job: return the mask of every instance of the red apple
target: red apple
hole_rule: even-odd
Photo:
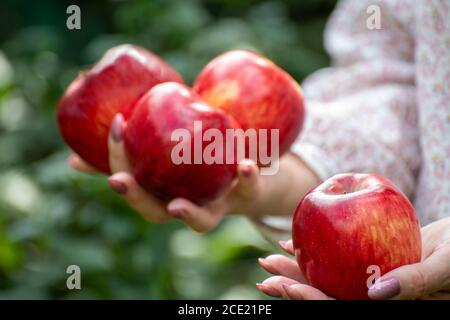
[[[244,130],[251,128],[256,129],[279,129],[279,155],[287,151],[298,135],[302,127],[304,118],[304,107],[303,96],[300,86],[290,75],[266,58],[254,52],[243,50],[233,50],[220,55],[207,64],[195,81],[193,88],[206,102],[227,112],[232,115]],[[270,151],[272,142],[268,138],[267,147]]]
[[[370,174],[350,174],[337,175],[327,180],[304,196],[297,208],[293,220],[293,240],[297,261],[303,273],[312,286],[316,287],[332,297],[343,299],[368,299],[368,287],[371,283],[369,277],[379,271],[381,275],[403,265],[419,262],[421,257],[421,241],[420,226],[413,207],[404,194],[394,186],[392,182],[381,176]]]
[[[183,82],[181,78],[171,67],[158,57],[141,47],[130,45],[120,45],[107,51],[100,61],[89,70],[79,75],[70,85],[59,102],[57,116],[60,131],[66,143],[81,157],[97,169],[105,173],[110,173],[108,158],[107,139],[111,122],[115,114],[121,112],[126,120],[130,115],[137,100],[152,87],[159,83],[169,81]]]
[[[216,197],[231,184],[236,172],[236,164],[234,160],[234,150],[226,148],[224,141],[217,138],[208,140],[204,134],[213,132],[226,138],[226,130],[237,128],[234,119],[221,110],[210,106],[204,103],[201,98],[184,85],[169,82],[157,85],[139,100],[133,114],[127,123],[124,133],[124,143],[134,176],[138,183],[145,189],[163,200],[168,200],[178,197],[186,198],[198,204],[202,204]],[[214,163],[208,163],[204,156],[207,151],[207,146],[218,141],[216,152],[210,153],[219,159]],[[181,131],[185,138],[174,138],[174,134]],[[188,161],[178,162],[181,154]],[[227,163],[227,155],[232,158]],[[185,149],[180,151],[180,145]]]

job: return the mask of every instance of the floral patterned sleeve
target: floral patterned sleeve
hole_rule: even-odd
[[[332,59],[333,67],[321,70],[310,76],[303,84],[307,108],[307,115],[304,129],[292,150],[297,154],[323,179],[342,172],[375,172],[391,179],[409,196],[413,195],[416,177],[420,163],[420,151],[418,137],[418,118],[416,104],[414,51],[414,1],[377,1],[346,0],[339,3],[329,21],[325,35],[325,46]],[[369,16],[366,12],[367,8],[375,3],[381,8],[381,29],[370,30],[366,24]]]
[[[336,173],[349,171],[376,172],[390,178],[413,200],[416,211],[423,225],[450,215],[450,0],[416,1],[412,0],[371,1],[363,0],[344,0],[339,3],[329,22],[325,37],[326,47],[333,60],[333,67],[315,73],[303,83],[308,110],[306,127],[292,150],[299,155],[324,179]],[[367,8],[374,4],[381,8],[381,30],[370,30],[367,26]]]
[[[450,0],[430,0],[426,1],[406,0],[377,1],[371,0],[341,0],[329,20],[325,35],[325,46],[332,59],[332,67],[321,70],[311,75],[303,84],[307,110],[305,127],[291,150],[299,156],[323,179],[342,172],[375,172],[391,179],[412,199],[422,225],[450,216]],[[269,217],[263,218],[260,229],[271,238],[290,237],[291,217]],[[376,4],[381,10],[381,29],[373,30],[367,27],[368,8]]]

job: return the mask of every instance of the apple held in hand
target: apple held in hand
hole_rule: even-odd
[[[343,299],[368,299],[368,286],[373,284],[373,277],[378,271],[380,276],[393,269],[403,265],[419,262],[421,257],[421,241],[420,226],[413,207],[406,197],[387,179],[380,176],[368,174],[337,174],[306,194],[296,209],[293,221],[293,240],[297,261],[303,273],[312,286],[316,287],[332,297]]]
[[[198,204],[202,204],[214,198],[231,185],[236,172],[235,150],[225,143],[227,128],[232,134],[237,126],[235,120],[220,109],[214,108],[206,104],[186,86],[173,82],[167,82],[154,87],[140,99],[124,130],[124,138],[125,148],[132,167],[133,174],[138,183],[145,189],[163,200],[168,200],[178,197],[186,198]]]
[[[158,57],[141,47],[130,45],[120,45],[107,51],[100,61],[85,73],[79,75],[70,85],[59,102],[57,116],[60,131],[66,143],[81,157],[97,169],[105,173],[110,173],[108,158],[107,139],[111,122],[116,113],[121,112],[126,120],[129,117],[138,99],[152,87],[159,83],[169,81],[183,82],[181,78],[171,67]]]
[[[243,50],[233,50],[220,55],[207,64],[195,81],[193,88],[206,102],[225,111],[233,116],[243,129],[279,129],[279,151],[280,155],[287,151],[298,135],[302,127],[304,118],[304,105],[302,91],[296,81],[288,74],[268,59],[254,52]],[[272,150],[272,141],[268,140],[267,150]]]

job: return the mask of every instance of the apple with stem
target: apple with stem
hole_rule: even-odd
[[[388,179],[378,175],[349,173],[337,175],[327,180],[304,196],[296,209],[292,227],[294,248],[297,261],[303,273],[311,285],[321,290],[329,296],[342,299],[368,299],[367,293],[375,278],[403,265],[419,262],[421,258],[421,241],[420,226],[413,207],[405,195]]]

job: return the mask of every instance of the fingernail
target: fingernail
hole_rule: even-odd
[[[290,286],[292,285],[284,284],[282,284],[282,286],[285,292],[289,299],[294,300],[301,300],[304,298]]]
[[[289,251],[289,249],[287,245],[288,243],[288,241],[285,241],[282,240],[278,241],[279,246],[285,251]]]
[[[242,174],[247,178],[251,177],[252,173],[252,168],[249,166],[245,166],[242,170]]]
[[[72,155],[69,156],[67,160],[68,163],[71,167],[76,168],[77,161],[76,160],[76,156],[72,154]]]
[[[127,187],[123,182],[110,178],[108,181],[109,185],[113,191],[114,190],[117,193],[122,195],[127,193]]]
[[[187,214],[186,213],[184,210],[180,209],[177,209],[169,211],[169,215],[177,219],[183,220],[185,219]]]
[[[274,268],[273,267],[270,263],[268,263],[266,259],[262,258],[258,258],[258,262],[261,267],[270,273],[275,274],[279,274],[279,272]]]
[[[400,293],[400,284],[398,280],[394,278],[389,278],[391,279],[387,279],[375,284],[369,288],[369,295],[371,299],[388,299],[394,297]]]
[[[118,143],[119,142],[122,140],[123,122],[123,117],[120,113],[115,116],[111,125],[111,134],[114,141]]]
[[[256,287],[265,294],[270,296],[273,297],[281,297],[281,295],[279,291],[267,285],[260,283],[256,283]]]

